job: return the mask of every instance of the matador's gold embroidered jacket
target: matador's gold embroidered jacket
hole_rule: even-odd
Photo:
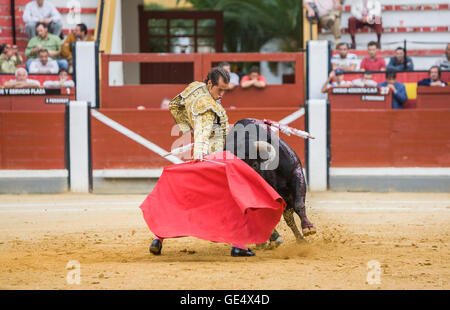
[[[184,133],[190,132],[192,128],[194,132],[194,154],[202,153],[204,155],[223,150],[225,146],[225,141],[228,128],[228,118],[224,109],[220,103],[216,102],[209,92],[205,83],[197,82],[193,82],[182,92],[174,98],[172,100],[169,105],[169,109],[180,129]]]

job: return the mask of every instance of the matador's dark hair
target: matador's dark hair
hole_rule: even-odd
[[[213,86],[218,85],[218,83],[221,76],[224,82],[224,83],[228,84],[230,81],[230,76],[229,72],[222,68],[218,67],[215,67],[211,69],[212,70],[208,73],[207,77],[204,82],[207,83],[209,82],[207,81],[211,81]]]

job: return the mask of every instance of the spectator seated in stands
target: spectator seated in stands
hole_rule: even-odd
[[[365,57],[362,61],[360,65],[360,71],[385,71],[386,69],[386,65],[385,60],[381,57],[377,56],[378,50],[377,44],[373,41],[372,41],[368,43],[368,57]]]
[[[341,19],[342,7],[341,0],[303,0],[303,6],[306,10],[307,17],[312,18],[318,15],[319,26],[326,29],[331,29],[332,32],[335,39],[335,46],[339,43],[341,36],[341,32],[340,28],[341,24]]]
[[[369,71],[363,72],[362,77],[363,78],[356,79],[352,81],[352,86],[359,87],[377,87],[377,82],[372,79],[372,73]]]
[[[36,88],[40,87],[40,82],[36,80],[28,79],[28,74],[24,67],[23,69],[22,67],[17,69],[16,70],[15,75],[16,79],[5,82],[4,87],[7,88]]]
[[[387,71],[386,74],[386,81],[377,85],[380,87],[388,87],[392,93],[392,109],[401,109],[403,108],[403,104],[408,100],[405,86],[403,84],[396,81],[396,72],[394,71]]]
[[[444,57],[438,60],[437,61],[435,65],[439,67],[441,71],[450,71],[450,43],[448,43],[446,48]]]
[[[71,88],[75,87],[74,81],[71,79],[69,77],[68,71],[65,69],[61,69],[58,74],[58,81],[46,81],[43,83],[43,87],[46,88],[62,88],[67,87]]]
[[[88,32],[87,26],[83,23],[81,23],[76,25],[75,30],[69,34],[63,43],[61,49],[61,57],[67,59],[69,63],[69,72],[71,73],[73,72],[72,51],[73,44],[76,42],[89,41],[96,41]]]
[[[26,4],[23,15],[23,20],[26,25],[26,33],[29,39],[33,38],[36,34],[36,25],[39,23],[43,23],[47,25],[51,33],[59,37],[61,34],[62,26],[62,20],[61,15],[56,8],[50,1],[44,0],[36,0],[30,2]]]
[[[355,36],[357,29],[367,26],[375,29],[377,36],[377,45],[379,49],[381,46],[381,35],[383,30],[382,26],[381,15],[382,8],[380,2],[376,0],[354,0],[351,7],[351,11],[352,17],[349,18],[348,23],[348,27],[350,35],[352,40],[352,44],[351,48],[354,49],[356,48],[356,43]]]
[[[34,37],[29,41],[25,51],[25,55],[28,59],[26,64],[27,70],[33,58],[38,58],[38,54],[41,49],[45,49],[49,52],[49,56],[58,62],[59,69],[60,68],[68,69],[68,63],[66,59],[58,59],[60,52],[61,44],[61,40],[58,36],[48,33],[48,26],[43,23],[38,23],[36,26],[36,31],[38,35]]]
[[[49,52],[45,49],[41,49],[39,52],[39,58],[35,59],[30,63],[29,68],[29,73],[34,74],[57,74],[59,71],[59,67],[57,61],[50,58],[49,57]]]
[[[228,88],[229,90],[233,90],[235,87],[239,86],[239,77],[236,73],[232,72],[231,71],[231,67],[229,63],[227,62],[221,62],[219,65],[219,66],[229,72],[230,76],[230,82]]]
[[[398,47],[395,52],[395,56],[391,57],[386,69],[389,71],[412,71],[414,70],[414,66],[413,61],[410,57],[405,55],[405,51],[403,47]]]
[[[332,70],[339,68],[343,69],[344,72],[349,72],[356,71],[357,69],[358,64],[358,60],[356,55],[348,52],[349,51],[348,44],[346,43],[339,43],[337,46],[337,51],[339,52],[331,57]]]
[[[329,88],[338,87],[351,87],[352,83],[344,80],[344,71],[340,68],[338,68],[332,71],[331,71],[328,78],[324,84],[322,88],[322,92],[325,93],[327,92]],[[334,79],[332,83],[331,80]]]
[[[252,66],[250,70],[250,74],[243,77],[242,76],[241,83],[241,87],[244,88],[256,87],[257,88],[265,88],[267,84],[265,77],[260,74],[260,68],[256,66]]]
[[[8,44],[7,43],[4,47],[3,51],[0,56],[0,73],[15,73],[16,69],[16,66],[21,64],[23,63],[23,59],[22,58],[18,53],[18,49],[16,45],[12,46],[12,47]]]
[[[441,75],[441,71],[439,67],[437,66],[432,66],[429,70],[429,78],[425,79],[422,80],[418,82],[418,86],[439,86],[444,87],[448,85],[440,79]]]

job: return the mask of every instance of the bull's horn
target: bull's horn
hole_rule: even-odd
[[[258,150],[264,151],[268,153],[269,155],[268,162],[272,162],[276,157],[276,151],[274,147],[269,143],[265,141],[255,141],[254,144],[255,148]]]

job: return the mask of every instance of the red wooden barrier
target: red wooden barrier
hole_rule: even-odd
[[[65,169],[65,125],[64,112],[0,112],[0,169]]]
[[[151,84],[137,85],[109,86],[109,62],[113,61],[132,62],[170,63],[175,62],[192,62],[194,67],[194,80],[203,81],[211,67],[211,63],[222,61],[235,61],[248,62],[252,61],[295,62],[296,78],[295,84],[269,85],[264,90],[247,90],[237,89],[230,92],[224,97],[223,102],[225,106],[247,107],[298,107],[304,103],[303,78],[303,53],[273,53],[269,54],[253,53],[238,54],[232,53],[198,54],[173,54],[142,53],[138,54],[124,54],[120,55],[102,54],[101,94],[101,108],[134,108],[141,106],[148,108],[159,108],[164,98],[171,99],[187,86],[183,84]]]
[[[75,88],[61,88],[61,95],[0,95],[0,111],[44,111],[48,112],[53,111],[65,112],[65,104],[46,104],[46,98],[66,98],[70,100],[75,100],[75,96],[76,92]]]
[[[450,86],[444,87],[436,87],[418,86],[417,93],[417,108],[430,109],[450,109]]]
[[[328,97],[330,104],[331,109],[378,109],[384,110],[392,108],[392,93],[389,91],[387,95],[380,95],[380,88],[378,88],[378,93],[373,95],[367,94],[337,94],[333,93],[333,89],[331,87],[328,91]],[[378,101],[373,99],[373,97],[379,98],[383,98],[383,101]],[[346,88],[339,88],[339,90],[346,90]],[[359,89],[357,88],[351,88],[354,89]]]
[[[382,111],[332,110],[331,115],[331,146],[332,154],[331,167],[450,167],[450,122],[450,110],[418,110],[390,110]]]
[[[109,127],[96,119],[92,117],[92,151],[93,169],[120,169],[159,168],[172,164],[170,162]],[[181,136],[171,136],[171,131],[175,123],[168,110],[155,109],[141,110],[116,109],[110,110],[101,108],[100,112],[159,146],[168,151],[171,149],[172,145]],[[261,119],[268,118],[275,120],[280,120],[298,109],[292,108],[283,108],[249,109],[244,108],[237,110],[228,110],[227,113],[230,119],[231,124],[241,119],[249,117]],[[295,150],[304,163],[304,140],[297,137],[290,137],[283,135],[281,137]],[[304,130],[304,119],[300,118],[289,125]],[[174,133],[178,134],[176,127]]]

